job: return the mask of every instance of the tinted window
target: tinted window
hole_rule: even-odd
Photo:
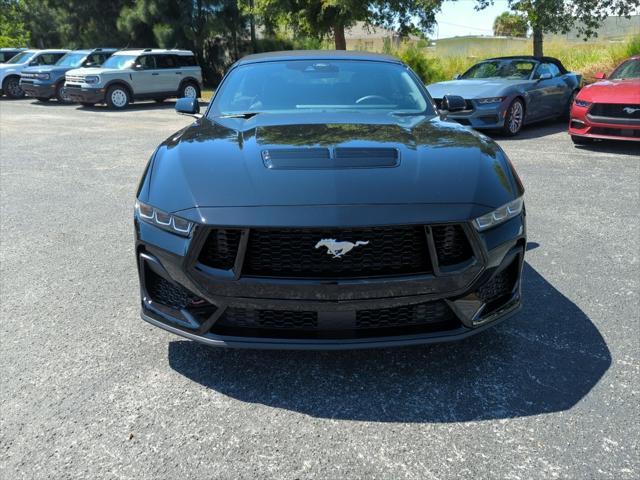
[[[611,74],[610,79],[636,79],[640,78],[640,59],[635,59],[633,60],[629,60],[625,62],[621,65]]]
[[[94,53],[88,56],[86,63],[85,61],[85,65],[95,66],[99,66],[103,64],[109,56],[109,54],[105,53]]]
[[[337,60],[292,60],[251,64],[238,67],[230,72],[216,96],[212,109],[214,115],[252,112],[373,111],[382,111],[402,113],[433,114],[431,106],[414,78],[404,66],[385,62]]]
[[[0,52],[0,63],[4,63],[6,62],[15,56],[15,55],[20,52],[14,51],[7,51],[3,52]]]
[[[143,69],[147,70],[152,69],[156,69],[156,65],[155,56],[153,55],[144,55],[140,57],[136,60],[136,64],[140,65]]]
[[[36,54],[33,52],[21,52],[23,53],[19,53],[6,62],[12,64],[18,64],[27,62],[31,58]]]
[[[554,77],[560,75],[560,71],[556,65],[549,63],[543,63],[539,65],[534,78],[540,78],[540,76],[544,74],[548,74]]]
[[[174,55],[157,55],[156,58],[157,68],[164,69],[169,69],[176,68],[178,65]]]
[[[537,63],[523,60],[495,60],[491,61],[482,62],[473,66],[460,77],[466,79],[502,78],[523,79],[529,79],[532,71]]]
[[[191,55],[181,55],[177,57],[179,65],[180,66],[197,66],[197,64],[195,56]]]
[[[56,63],[59,59],[66,54],[61,53],[59,54],[51,53],[40,54],[36,59],[32,60],[35,65],[52,65]]]

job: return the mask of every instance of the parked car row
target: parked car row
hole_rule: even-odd
[[[426,87],[440,109],[447,111],[450,118],[479,130],[500,130],[505,134],[511,136],[517,135],[524,125],[547,119],[560,118],[569,119],[569,132],[574,143],[583,144],[595,139],[611,139],[640,140],[640,55],[630,58],[617,67],[608,79],[602,73],[597,75],[600,81],[581,89],[582,75],[567,71],[559,60],[549,57],[516,56],[487,59],[473,66],[452,81],[438,82]]]
[[[63,103],[78,103],[88,107],[102,102],[115,109],[123,109],[136,100],[150,99],[161,101],[171,97],[199,98],[201,93],[202,73],[193,53],[187,50],[145,49],[130,49],[97,48],[88,50],[21,50],[0,66],[0,82],[3,94],[11,98],[32,97],[44,102],[54,98]]]

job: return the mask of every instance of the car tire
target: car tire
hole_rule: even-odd
[[[36,97],[36,100],[39,102],[45,103],[49,101],[51,99],[47,97]]]
[[[64,93],[64,83],[61,83],[56,86],[56,91],[55,96],[58,102],[62,104],[69,104],[73,103],[73,102],[69,96]]]
[[[507,109],[505,116],[504,125],[502,129],[502,133],[508,136],[516,136],[520,131],[524,123],[525,109],[522,100],[516,98],[512,101]]]
[[[95,104],[94,103],[84,102],[80,102],[81,106],[84,107],[90,108],[95,106]]]
[[[571,139],[574,144],[577,145],[587,145],[592,143],[593,139],[586,137],[571,135]]]
[[[19,84],[19,77],[15,76],[10,76],[3,81],[2,88],[4,93],[8,98],[15,99],[20,99],[25,97],[25,93],[22,89]]]
[[[196,98],[196,99],[200,97],[200,90],[197,84],[193,82],[185,82],[180,89],[178,98]]]
[[[114,85],[108,89],[106,96],[106,102],[108,107],[112,109],[119,110],[125,109],[129,105],[130,101],[130,96],[127,88],[121,85]]]

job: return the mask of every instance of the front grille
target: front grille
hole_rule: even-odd
[[[592,105],[589,111],[589,115],[594,116],[614,118],[640,120],[640,105],[624,104],[616,104],[596,103]]]
[[[432,302],[381,309],[367,310],[361,310],[356,312],[356,328],[362,329],[395,327],[421,325],[433,325],[450,323],[456,321],[456,317],[448,306],[445,301],[435,301]]]
[[[200,298],[193,294],[183,287],[167,280],[153,271],[149,267],[145,266],[145,285],[147,292],[152,300],[156,302],[174,309],[181,310],[193,305],[197,305],[203,302]]]
[[[84,83],[84,76],[68,75],[65,76],[65,80],[66,82],[77,83]]]
[[[468,99],[464,99],[465,103],[464,111],[472,111],[474,110],[474,106],[472,101]],[[433,99],[436,104],[436,105],[439,110],[442,109],[442,98],[435,98]]]
[[[596,135],[611,136],[626,138],[640,138],[640,129],[621,129],[601,127],[594,127],[590,129],[589,133]]]
[[[306,311],[268,310],[255,310],[249,309],[228,307],[216,323],[216,328],[223,327],[255,328],[270,329],[305,330],[318,328],[317,312]]]
[[[433,234],[439,266],[449,266],[461,263],[470,260],[473,256],[473,252],[471,246],[465,233],[461,225],[444,225],[431,227]]]
[[[250,232],[242,275],[262,277],[312,278],[349,278],[422,274],[432,272],[425,231],[423,226],[396,226],[386,227],[339,229],[254,229]],[[346,255],[335,258],[328,253],[328,247],[318,245],[322,239],[329,239],[356,244]],[[360,244],[356,242],[369,242]]]
[[[495,302],[510,296],[517,280],[518,276],[518,257],[512,261],[512,263],[496,275],[489,281],[482,286],[477,292],[480,299],[485,303],[490,305]]]
[[[210,267],[219,269],[228,270],[232,269],[234,265],[242,231],[238,229],[215,229],[210,231],[199,256],[199,262]]]

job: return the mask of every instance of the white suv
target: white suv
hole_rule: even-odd
[[[10,98],[21,98],[26,95],[19,84],[21,72],[29,66],[38,66],[53,65],[70,50],[41,50],[29,49],[18,53],[6,62],[0,64],[0,94],[4,94]]]
[[[65,76],[65,92],[72,101],[78,102],[85,106],[91,106],[97,103],[106,103],[110,108],[123,109],[136,100],[153,99],[160,102],[170,97],[184,97],[199,98],[202,84],[202,73],[192,52],[184,50],[143,49],[145,50],[121,50],[115,53],[99,68],[82,68],[68,71]]]

